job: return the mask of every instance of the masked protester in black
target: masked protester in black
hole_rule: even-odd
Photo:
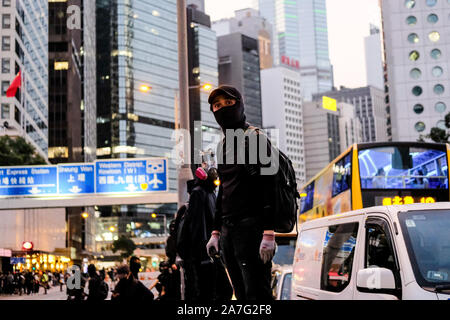
[[[224,272],[219,272],[220,265],[215,265],[208,255],[206,248],[210,235],[213,229],[216,199],[215,191],[217,187],[218,177],[217,169],[213,168],[198,168],[194,186],[190,194],[189,202],[185,217],[185,223],[183,228],[186,228],[187,232],[183,232],[183,240],[186,251],[184,258],[184,264],[186,284],[185,289],[185,297],[187,301],[223,301],[232,296],[232,290],[227,280]]]
[[[219,247],[232,282],[237,300],[260,300],[267,301],[273,299],[270,288],[272,260],[275,250],[274,215],[274,175],[262,174],[262,170],[271,164],[263,165],[258,155],[258,161],[254,162],[250,151],[255,150],[250,143],[256,143],[257,154],[264,153],[268,158],[272,155],[270,142],[262,132],[250,126],[246,121],[245,111],[243,99],[238,90],[229,86],[222,86],[211,93],[209,101],[215,117],[225,134],[232,133],[245,132],[245,140],[243,144],[236,137],[234,143],[225,139],[218,149],[218,170],[221,182],[217,201],[214,228],[207,248],[209,255],[214,255],[215,251],[219,251]],[[245,160],[239,156],[238,148],[244,148]],[[231,158],[233,163],[226,160]]]
[[[122,302],[136,302],[151,301],[155,298],[153,294],[138,278],[138,274],[141,268],[140,258],[135,257],[131,257],[129,265],[130,273],[126,277],[122,278],[116,286],[112,298],[113,301]]]

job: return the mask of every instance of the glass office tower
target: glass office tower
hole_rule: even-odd
[[[172,138],[175,127],[175,108],[178,89],[178,54],[176,0],[97,0],[97,120],[97,158],[126,158],[169,157],[176,142]],[[165,234],[167,225],[170,221],[170,216],[165,216],[176,212],[176,204],[172,205],[146,205],[99,208],[101,215],[99,221],[96,238],[98,250],[107,251],[111,243],[120,235],[132,237],[142,250],[155,245],[151,240],[147,244],[146,239]],[[173,162],[169,160],[169,184],[170,192],[177,192],[177,169]]]
[[[266,18],[273,25],[274,33],[273,37],[274,55],[274,62],[276,66],[282,63],[283,56],[296,60],[300,62],[303,92],[305,100],[311,101],[313,94],[331,90],[333,86],[333,76],[332,67],[329,58],[328,33],[326,6],[326,0],[304,0],[300,1],[286,0],[259,0],[258,4],[258,8],[262,16]]]

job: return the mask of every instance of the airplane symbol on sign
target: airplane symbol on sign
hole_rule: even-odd
[[[164,182],[158,179],[156,174],[154,174],[154,176],[153,180],[149,181],[149,185],[153,185],[155,189],[158,189],[160,184],[164,184]]]

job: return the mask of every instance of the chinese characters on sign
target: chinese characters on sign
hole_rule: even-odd
[[[96,193],[139,193],[153,191],[167,191],[167,159],[152,159],[150,160],[104,161],[98,161],[96,164]]]
[[[0,196],[45,195],[54,195],[58,193],[57,182],[57,166],[37,166],[35,167],[18,167],[0,168]]]
[[[115,193],[168,192],[168,159],[158,159],[106,160],[97,161],[93,164],[66,164],[55,166],[17,167],[0,168],[0,196],[47,196]]]
[[[432,203],[436,203],[436,199],[432,197],[423,197],[419,199],[415,199],[414,197],[409,196],[403,197],[397,196],[393,198],[384,198],[383,201],[383,206],[399,205],[403,205],[419,203],[428,204]]]

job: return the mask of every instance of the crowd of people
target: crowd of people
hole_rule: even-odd
[[[275,178],[276,173],[268,174],[271,164],[263,164],[262,160],[250,161],[255,151],[259,154],[264,149],[270,157],[273,151],[270,141],[260,129],[251,126],[246,120],[244,100],[240,92],[235,88],[228,86],[222,86],[212,92],[209,98],[212,113],[225,134],[225,138],[218,147],[218,167],[206,162],[197,170],[195,179],[188,182],[188,191],[190,195],[188,202],[180,208],[171,227],[171,234],[167,242],[166,253],[168,260],[160,265],[160,274],[154,284],[147,288],[139,279],[138,275],[141,265],[139,258],[133,256],[128,263],[119,267],[110,274],[112,289],[105,283],[106,271],[98,272],[94,265],[90,265],[87,274],[81,275],[78,288],[71,288],[67,282],[67,293],[70,300],[103,300],[108,298],[110,292],[112,301],[182,300],[193,301],[224,301],[231,300],[234,294],[237,300],[272,300],[271,279],[272,260],[276,250],[275,234],[277,219],[276,214],[280,201],[276,201],[276,195],[279,190],[285,190],[286,186],[276,189],[277,183],[284,180]],[[246,134],[244,143],[238,144],[236,135],[229,138],[230,129],[234,133],[239,130]],[[11,285],[11,275],[7,275],[6,286],[7,293],[17,286]],[[244,159],[240,158],[242,154],[238,148],[244,147]],[[153,288],[159,292],[156,298],[152,292]],[[46,283],[40,277],[39,284]],[[255,139],[258,144],[250,146]]]
[[[36,295],[41,292],[46,294],[51,287],[60,287],[61,292],[64,281],[64,274],[57,272],[54,273],[50,272],[44,272],[14,272],[0,273],[0,295]]]

